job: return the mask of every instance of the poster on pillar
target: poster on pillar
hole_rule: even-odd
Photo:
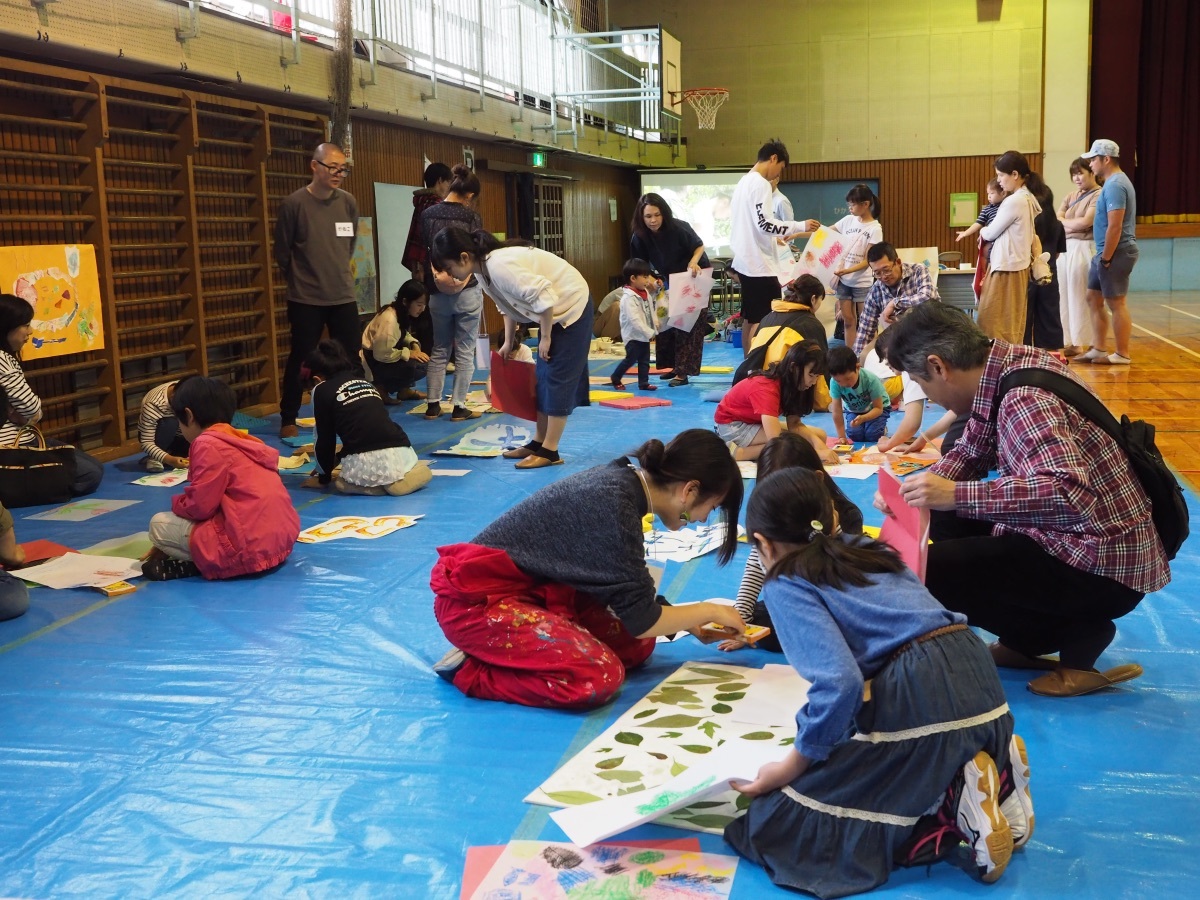
[[[33,309],[30,339],[23,352],[23,359],[31,360],[102,349],[104,344],[101,296],[95,252],[93,245],[30,245],[0,247],[0,289],[27,301]]]
[[[378,291],[378,281],[375,252],[373,221],[371,217],[359,217],[355,244],[351,260],[351,270],[355,288],[356,307],[360,315],[374,315],[379,310]]]

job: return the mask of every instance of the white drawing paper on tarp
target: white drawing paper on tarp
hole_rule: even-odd
[[[141,502],[137,500],[88,499],[73,501],[53,509],[24,517],[28,519],[73,522],[83,522],[104,514]]]
[[[563,809],[551,813],[551,817],[575,844],[587,846],[618,834],[730,789],[729,780],[753,781],[762,765],[782,759],[792,749],[767,741],[748,741],[732,737],[711,753],[695,762],[683,773],[653,789]]]
[[[794,726],[795,716],[798,711],[807,701],[807,692],[812,685],[788,664],[767,664],[746,690],[745,695],[730,715],[731,719],[745,724],[769,727],[781,727]]]
[[[878,466],[858,463],[845,463],[836,465],[825,466],[825,470],[831,477],[836,478],[858,480],[864,480],[874,477],[878,471]]]
[[[37,565],[19,570],[21,579],[56,589],[102,586],[141,576],[141,560],[118,557],[86,555],[73,552]]]
[[[505,450],[522,446],[532,439],[533,433],[529,425],[509,423],[495,423],[481,426],[462,436],[453,447],[432,452],[437,455],[480,457],[495,457]]]
[[[742,478],[745,480],[753,480],[757,479],[758,465],[756,460],[739,460],[737,464]]]
[[[719,522],[712,525],[702,525],[673,532],[655,530],[645,535],[646,558],[651,560],[683,562],[702,556],[719,548],[725,538],[725,523]],[[739,527],[739,534],[743,530]]]
[[[277,470],[284,471],[300,468],[310,461],[310,456],[306,453],[296,453],[288,457],[280,456],[277,466]]]
[[[810,274],[817,278],[826,288],[827,292],[833,292],[833,273],[841,267],[843,258],[850,249],[854,238],[845,236],[826,226],[822,226],[810,236],[804,250],[790,268],[784,268],[779,277],[781,284],[785,284],[804,274]]]
[[[173,470],[146,475],[134,480],[133,484],[164,487],[174,487],[187,481],[187,470]]]
[[[431,468],[431,474],[435,476],[460,477],[470,474],[471,470],[467,469],[445,469]]]
[[[670,273],[669,278],[667,316],[663,328],[675,328],[689,333],[695,325],[697,320],[707,307],[714,282],[713,269],[709,267],[701,270],[697,276],[693,277],[690,272]]]
[[[413,525],[424,516],[387,515],[375,517],[345,516],[334,517],[300,532],[297,541],[303,543],[320,543],[345,538],[354,538],[368,540],[376,539]]]

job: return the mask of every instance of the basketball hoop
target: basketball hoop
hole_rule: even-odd
[[[705,130],[714,130],[717,112],[721,105],[728,99],[729,93],[728,89],[714,88],[699,88],[682,91],[682,96],[691,106],[696,114],[699,128]]]

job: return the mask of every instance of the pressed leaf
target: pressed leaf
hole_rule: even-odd
[[[730,701],[742,699],[745,695],[744,692],[735,692],[733,693],[720,693],[715,695],[714,699],[720,701]]]
[[[662,739],[672,739],[681,736],[682,732],[673,731],[669,731],[664,733],[659,737]]]
[[[789,737],[780,741],[780,746],[789,746],[794,744],[794,737]]]
[[[739,810],[744,810],[748,809],[753,799],[750,795],[739,793],[738,794],[735,801],[735,807]]]
[[[642,773],[630,770],[611,770],[597,773],[599,778],[615,781],[627,784],[633,783],[641,781],[643,777]]]
[[[646,790],[644,784],[636,784],[626,788],[618,789],[617,796],[622,796]]]
[[[624,761],[624,757],[616,757],[600,761],[595,764],[597,768],[605,770],[617,768]]]
[[[688,767],[678,762],[673,762],[671,768],[671,776],[674,777],[686,771]]]
[[[722,829],[727,825],[734,820],[735,817],[727,815],[711,814],[699,814],[688,818],[689,823],[702,828]]]
[[[561,791],[551,792],[547,791],[546,796],[555,801],[570,806],[581,805],[593,802],[599,802],[602,798],[590,793],[579,791]]]
[[[714,713],[728,713],[732,711],[732,707],[724,703],[716,703],[711,708]]]
[[[727,804],[723,801],[703,801],[690,804],[684,809],[693,810],[719,807]]]
[[[713,738],[715,730],[722,728],[718,723],[711,721],[706,721],[701,723],[697,730],[702,731],[708,738]]]
[[[633,716],[634,719],[641,719],[647,717],[656,713],[658,709],[652,708],[638,713]]]
[[[745,691],[749,688],[749,684],[733,682],[735,683],[729,683],[718,685],[718,691],[723,692]]]
[[[711,752],[712,748],[705,745],[680,745],[681,749],[698,754],[705,754]]]
[[[749,740],[771,740],[775,738],[775,736],[772,732],[766,731],[758,731],[741,735],[742,739]]]
[[[682,679],[671,682],[669,686],[682,685],[706,685],[719,684],[728,680],[724,674],[721,678],[711,677],[692,679]]]
[[[636,746],[642,744],[643,736],[639,734],[630,732],[621,732],[615,735],[616,742],[628,745]]]
[[[725,670],[711,669],[698,666],[688,666],[687,670],[698,674],[721,679],[723,681],[729,681],[735,674]]]
[[[662,760],[668,759],[668,756],[666,754],[658,752],[654,752],[650,751],[649,755],[655,758]]]
[[[652,726],[670,728],[690,727],[695,725],[702,721],[699,717],[678,714],[676,715],[670,715],[658,718],[646,723],[645,727],[650,727]]]
[[[704,709],[703,704],[699,703],[682,703],[678,704],[681,708],[690,709]]]

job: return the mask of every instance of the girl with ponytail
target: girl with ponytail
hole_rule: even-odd
[[[864,537],[844,535],[822,473],[789,467],[758,481],[748,506],[746,528],[768,572],[762,595],[788,661],[812,685],[798,713],[795,742],[782,760],[764,765],[753,782],[732,785],[753,798],[745,815],[726,826],[725,838],[740,854],[764,866],[776,883],[825,898],[865,892],[887,881],[893,865],[927,864],[943,857],[961,840],[969,844],[981,877],[990,882],[1000,877],[1012,854],[1032,834],[1033,814],[1023,742],[1013,734],[1013,721],[990,653],[961,616],[942,607],[890,547]]]
[[[540,707],[587,708],[605,704],[621,688],[626,670],[644,663],[654,649],[656,636],[687,630],[700,637],[700,626],[714,621],[744,634],[742,620],[732,607],[707,602],[672,608],[658,595],[646,564],[642,522],[652,512],[667,530],[676,531],[692,522],[704,522],[718,509],[727,530],[717,558],[722,566],[735,555],[742,490],[741,474],[721,440],[710,431],[692,428],[667,443],[650,439],[630,455],[551,483],[503,514],[470,542],[441,547],[431,578],[436,619],[454,648],[433,668],[468,696]]]
[[[857,336],[857,324],[873,281],[867,258],[868,249],[883,241],[883,230],[878,220],[881,210],[879,199],[868,185],[860,183],[853,186],[846,195],[848,214],[833,225],[832,229],[848,238],[849,246],[839,269],[835,271],[834,289],[838,303],[838,324],[835,329],[834,338],[843,340],[847,346],[854,347]]]
[[[525,322],[539,328],[537,367],[537,418],[535,438],[526,445],[503,453],[505,457],[518,460],[516,468],[529,469],[561,464],[558,448],[568,417],[575,407],[589,405],[590,388],[587,361],[592,335],[593,309],[588,285],[582,275],[562,258],[518,240],[501,242],[488,231],[449,228],[436,235],[431,248],[431,264],[461,281],[477,277],[487,295],[493,299],[504,318],[505,337],[499,353],[506,358],[516,349],[516,326]]]

